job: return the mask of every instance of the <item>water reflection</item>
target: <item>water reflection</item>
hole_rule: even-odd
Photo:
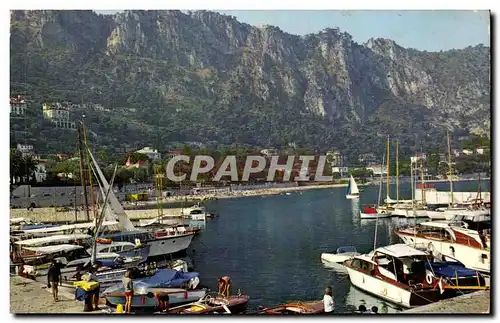
[[[392,313],[396,313],[400,312],[404,309],[396,305],[370,295],[350,285],[347,293],[345,297],[345,308],[347,312],[353,312],[358,309],[359,305],[364,305],[368,310],[375,305],[378,309],[378,312],[382,314]]]
[[[327,270],[335,273],[337,277],[349,278],[348,277],[348,272],[346,268],[346,267],[341,264],[322,261],[322,263],[325,269]]]

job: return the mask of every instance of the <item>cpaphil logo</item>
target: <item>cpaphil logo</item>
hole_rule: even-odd
[[[298,162],[296,156],[288,156],[285,164],[280,162],[280,156],[273,156],[267,159],[262,156],[246,156],[243,168],[235,155],[227,156],[218,167],[216,167],[214,158],[206,155],[198,155],[194,157],[189,180],[195,182],[198,180],[198,176],[202,174],[213,173],[216,168],[218,168],[211,180],[214,181],[219,181],[224,177],[229,177],[231,181],[237,182],[238,181],[244,182],[249,181],[252,174],[262,173],[267,171],[266,181],[274,182],[279,174],[280,180],[285,182],[290,181],[306,181],[327,182],[333,180],[332,176],[323,175],[326,163],[326,156],[303,155],[298,157]],[[187,177],[186,173],[178,174],[180,173],[175,171],[177,163],[183,162],[189,165],[191,161],[191,157],[186,155],[178,155],[170,159],[166,167],[166,175],[169,180],[176,182],[186,181]],[[292,180],[292,174],[297,174]],[[268,159],[270,162],[268,166]]]

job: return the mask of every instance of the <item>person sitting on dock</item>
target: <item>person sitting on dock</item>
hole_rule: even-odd
[[[59,301],[58,300],[58,284],[62,285],[62,277],[59,265],[57,261],[55,260],[54,259],[48,271],[47,280],[47,286],[48,288],[52,288],[52,293],[54,301],[55,302]]]
[[[335,305],[335,301],[333,300],[332,293],[332,289],[329,285],[328,287],[326,287],[324,296],[323,300],[324,308],[324,312],[328,314],[334,312]]]

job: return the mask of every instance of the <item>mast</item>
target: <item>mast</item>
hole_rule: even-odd
[[[414,202],[415,198],[415,190],[414,173],[414,166],[413,168],[414,161],[414,157],[409,157],[411,158],[410,169],[411,185],[412,203],[412,209],[414,212],[415,208]]]
[[[376,247],[377,238],[378,220],[378,215],[376,218],[376,222],[374,236],[374,244],[373,248],[375,251]],[[380,206],[381,190],[382,186],[383,172],[381,167],[381,180],[379,192],[379,204]],[[385,155],[384,153],[383,157],[382,166],[384,163]]]
[[[421,149],[420,164],[420,171],[421,183],[422,187],[421,190],[421,194],[422,206],[424,206],[426,205],[425,196],[425,183],[423,171],[424,167],[423,166],[424,161],[423,156],[422,150]]]
[[[93,184],[92,177],[93,177],[91,173],[90,167],[88,167],[87,170],[89,179],[90,189],[90,196],[91,196],[94,219],[97,219],[98,216],[96,208],[96,202],[94,194]],[[82,125],[84,142],[85,143],[86,151],[90,151],[88,147],[88,142],[86,134],[86,128],[85,130],[84,120],[81,121]],[[87,165],[90,165],[91,163],[89,155],[87,153]],[[85,115],[83,115],[83,118],[85,118]]]
[[[387,176],[386,189],[387,199],[389,199],[390,191],[390,168],[389,170],[390,164],[390,142],[389,135],[387,135],[387,152],[386,156],[387,160]]]
[[[99,231],[105,216],[105,212],[109,196],[112,189],[117,169],[117,165],[116,165],[114,170],[112,179],[107,191],[106,194],[101,212],[101,213],[98,219],[96,217],[95,226],[95,232],[92,247],[91,259],[91,263],[93,266],[96,262],[97,250],[97,241],[98,233]]]
[[[396,181],[397,193],[396,198],[398,204],[399,202],[399,140],[397,140],[396,143]]]
[[[81,184],[83,188],[84,201],[86,216],[86,221],[90,221],[88,202],[86,179],[86,175],[84,171],[84,160],[83,151],[82,134],[81,130],[80,125],[77,125],[78,135],[78,147],[80,159],[80,172]],[[76,195],[75,197],[75,202],[76,200]]]
[[[449,169],[448,174],[449,178],[450,190],[451,199],[449,204],[450,208],[453,204],[454,199],[453,196],[453,186],[452,173],[451,154],[451,148],[449,132],[447,130],[447,134],[448,152],[448,167]]]
[[[161,222],[161,221],[163,213],[161,200],[162,198],[162,172],[161,173],[162,167],[158,167],[158,168],[155,173],[155,178],[157,194],[157,202],[158,220],[160,224]]]
[[[381,166],[380,178],[379,189],[378,201],[377,205],[380,206],[382,190],[383,178],[383,167]],[[385,155],[384,153],[383,158],[382,165],[384,165],[385,161]]]

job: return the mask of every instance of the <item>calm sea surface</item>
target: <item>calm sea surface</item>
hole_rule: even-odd
[[[351,312],[361,304],[378,306],[380,312],[394,312],[400,310],[397,306],[381,301],[358,290],[351,286],[347,274],[340,269],[323,265],[320,259],[321,253],[334,251],[338,246],[353,245],[361,252],[369,252],[374,246],[375,220],[360,220],[358,211],[363,205],[377,203],[378,187],[373,186],[364,188],[360,200],[346,200],[344,188],[322,189],[307,190],[280,195],[219,200],[210,202],[207,206],[208,210],[220,214],[219,218],[207,221],[203,231],[190,247],[195,270],[200,273],[202,283],[215,291],[218,277],[229,275],[232,279],[232,289],[234,294],[239,289],[250,296],[249,309],[256,309],[259,305],[270,306],[293,300],[305,301],[322,299],[324,288],[329,285],[333,287],[333,295],[337,303],[337,312]],[[397,237],[391,233],[396,227],[415,221],[401,218],[379,219],[377,233],[377,247],[399,242]],[[459,182],[454,184],[454,191],[477,191],[477,182]],[[410,184],[402,184],[400,198],[411,198]],[[445,183],[435,183],[437,190],[447,190],[449,186]],[[489,182],[483,182],[483,191],[490,191]],[[395,198],[395,185],[393,185],[391,197]]]

